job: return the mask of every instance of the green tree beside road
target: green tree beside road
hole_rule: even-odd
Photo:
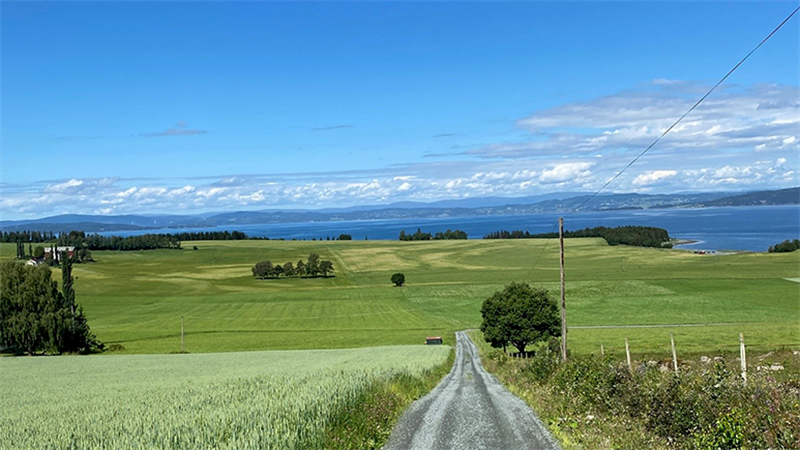
[[[541,341],[547,341],[549,337],[560,336],[560,321],[558,309],[556,302],[550,299],[546,290],[537,288],[533,288],[526,283],[516,283],[512,282],[501,291],[496,292],[483,303],[481,310],[483,321],[480,328],[485,338],[493,347],[506,349],[507,345],[511,344],[521,352],[525,351],[526,346]]]

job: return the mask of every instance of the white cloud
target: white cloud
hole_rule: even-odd
[[[44,192],[51,193],[64,193],[76,190],[73,188],[78,188],[84,184],[83,180],[74,179],[74,178],[62,183],[53,185],[49,185],[45,188]]]
[[[532,132],[535,137],[527,142],[512,142],[487,145],[465,152],[469,155],[489,159],[522,159],[532,157],[573,155],[590,156],[596,154],[632,150],[642,150],[652,143],[692,105],[707,87],[689,82],[654,82],[653,85],[624,91],[584,102],[568,104],[540,111],[517,122],[518,126]],[[800,150],[800,119],[798,102],[785,100],[800,98],[800,89],[795,86],[769,85],[756,85],[745,88],[723,86],[719,89],[672,130],[653,150],[661,152],[680,153],[712,152],[734,149],[762,151]]]
[[[655,184],[668,178],[676,176],[678,172],[675,170],[658,170],[654,171],[649,171],[645,173],[638,175],[632,182],[633,185],[640,186],[646,186],[650,185]]]
[[[489,144],[457,145],[466,153],[441,155],[442,159],[356,171],[280,174],[235,174],[197,179],[161,179],[75,178],[15,186],[3,184],[0,202],[4,217],[28,215],[41,216],[62,212],[111,214],[225,210],[234,208],[297,207],[321,207],[407,200],[432,201],[443,199],[488,196],[517,197],[559,190],[594,192],[651,143],[708,88],[692,82],[659,79],[652,83],[597,98],[538,111],[516,123],[527,132],[525,139],[490,142],[484,135],[473,140]],[[749,87],[731,86],[720,88],[644,157],[619,178],[605,191],[650,191],[721,190],[746,187],[777,188],[800,185],[800,101],[800,89],[794,86],[754,85]],[[174,126],[177,135],[194,132],[183,122]]]
[[[556,183],[576,179],[574,180],[586,178],[592,173],[588,169],[594,164],[583,162],[578,162],[576,163],[566,163],[557,165],[551,169],[545,170],[542,173],[539,177],[539,180],[543,183]]]

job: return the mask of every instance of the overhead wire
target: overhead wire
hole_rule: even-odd
[[[617,179],[629,168],[634,164],[649,151],[669,133],[687,116],[693,111],[712,93],[755,52],[765,43],[795,15],[800,9],[800,7],[796,7],[791,13],[732,68],[710,89],[668,128],[647,147],[634,158],[602,186],[590,196],[585,199],[581,204],[567,212],[564,216],[568,216],[579,210]],[[529,279],[541,258],[548,243],[551,238],[548,237],[540,253],[525,279]]]

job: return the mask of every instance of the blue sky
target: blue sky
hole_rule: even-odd
[[[554,191],[595,191],[662,132],[799,4],[795,2],[450,3],[88,2],[43,3],[2,2],[0,31],[1,101],[0,217],[10,219],[60,214],[186,213],[277,208],[310,208],[486,196],[526,196]],[[797,15],[670,135],[607,189],[618,192],[736,191],[800,185],[800,19]]]

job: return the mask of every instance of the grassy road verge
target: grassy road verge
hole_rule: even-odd
[[[604,356],[584,355],[574,357],[562,365],[557,355],[542,348],[534,358],[526,360],[512,359],[485,343],[480,332],[472,332],[472,338],[478,344],[485,367],[532,407],[566,449],[691,449],[702,450],[725,449],[794,449],[800,441],[800,355],[790,351],[751,354],[748,382],[744,383],[738,372],[738,361],[728,354],[702,360],[696,355],[681,360],[677,376],[672,370],[670,360],[635,360],[631,371],[623,362],[624,356],[609,354]]]

